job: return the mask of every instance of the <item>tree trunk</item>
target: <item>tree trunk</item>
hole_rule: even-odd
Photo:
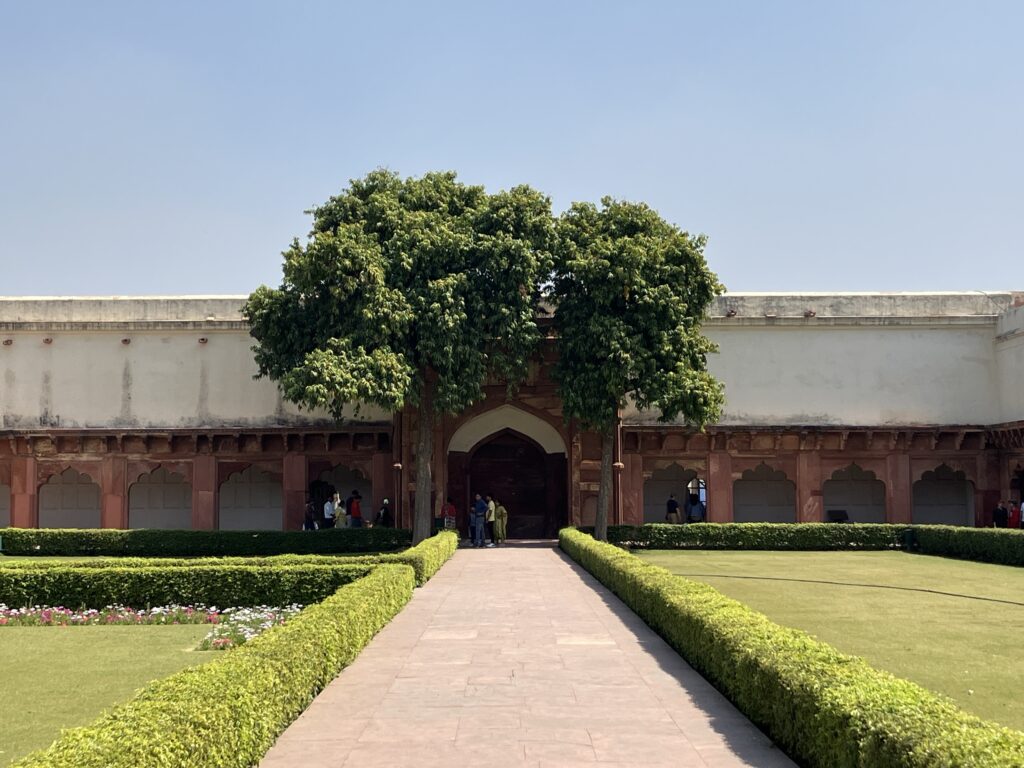
[[[412,541],[414,545],[429,537],[432,533],[432,510],[431,506],[432,476],[432,462],[434,438],[433,432],[434,416],[432,401],[432,387],[429,383],[424,385],[423,394],[420,398],[416,454],[416,483]]]
[[[601,470],[595,522],[594,538],[606,542],[610,505],[613,494],[613,464],[616,428],[612,426],[602,433]]]

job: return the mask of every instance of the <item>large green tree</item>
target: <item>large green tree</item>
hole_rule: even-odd
[[[681,419],[699,427],[719,417],[724,398],[722,386],[707,370],[707,355],[717,349],[700,331],[709,302],[724,290],[703,257],[705,237],[690,235],[671,224],[646,205],[604,198],[600,207],[587,203],[576,203],[558,219],[552,297],[557,306],[554,319],[558,333],[559,358],[554,373],[563,402],[564,413],[602,436],[601,474],[594,536],[606,540],[612,488],[613,453],[620,410],[631,400],[640,410],[657,409],[663,422]]]
[[[296,239],[284,255],[283,281],[276,290],[262,285],[249,298],[243,310],[257,343],[254,350],[260,373],[277,381],[285,398],[307,408],[327,409],[336,419],[366,403],[397,411],[409,405],[418,409],[414,543],[431,532],[431,468],[434,424],[438,413],[458,413],[484,397],[483,384],[493,374],[516,386],[539,339],[535,316],[539,276],[550,274],[554,224],[548,199],[525,185],[495,194],[458,182],[454,173],[433,173],[409,180],[379,169],[360,179],[313,211],[313,228],[305,242]]]

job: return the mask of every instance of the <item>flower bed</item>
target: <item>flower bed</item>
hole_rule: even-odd
[[[13,608],[0,603],[0,626],[98,626],[210,624],[214,626],[198,645],[197,650],[225,650],[242,645],[268,629],[283,623],[300,612],[304,606],[295,603],[284,607],[263,606],[230,608],[209,607],[200,605],[175,605],[138,609],[115,605],[107,606],[101,609],[71,609],[60,606],[37,606]]]
[[[220,621],[222,613],[218,608],[199,605],[173,605],[142,609],[134,609],[124,606],[112,605],[99,609],[72,609],[60,606],[9,607],[0,602],[0,626],[63,626],[96,625],[156,625],[179,624],[215,624]]]
[[[216,624],[197,646],[197,650],[225,650],[242,645],[258,636],[270,628],[283,624],[302,610],[303,606],[296,604],[283,607],[260,606],[244,608],[228,608],[215,615],[216,620],[209,623]]]

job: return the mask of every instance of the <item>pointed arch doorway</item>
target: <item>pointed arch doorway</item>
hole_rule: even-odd
[[[449,442],[448,465],[448,490],[457,507],[460,531],[466,532],[467,514],[476,493],[490,494],[506,506],[509,512],[508,535],[510,539],[554,538],[567,521],[567,468],[565,443],[555,428],[538,417],[517,408],[506,405],[472,419],[457,430]]]

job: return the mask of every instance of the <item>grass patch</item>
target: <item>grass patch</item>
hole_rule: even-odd
[[[1024,581],[1024,569],[893,552],[648,551],[636,552],[640,558],[688,578],[705,583],[763,613],[777,623],[809,632],[841,651],[865,658],[870,664],[952,698],[964,711],[1024,731],[1024,658],[1018,640],[1024,636],[1024,604]]]
[[[106,709],[124,701],[148,682],[217,657],[217,652],[198,652],[191,650],[211,628],[207,625],[160,626],[0,627],[0,665],[3,694],[0,699],[0,765],[4,765],[50,743],[60,736],[61,729],[88,724]]]

